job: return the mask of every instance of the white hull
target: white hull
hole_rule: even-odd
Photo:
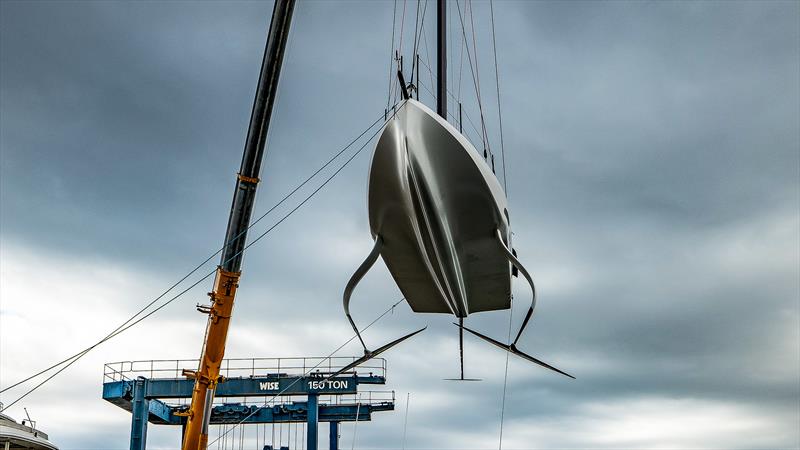
[[[506,198],[498,180],[473,146],[451,125],[421,103],[414,100],[408,100],[399,106],[396,115],[386,123],[376,146],[370,169],[368,203],[370,224],[373,238],[382,237],[383,245],[380,254],[409,304],[415,312],[450,313],[462,318],[473,312],[508,309],[510,305],[511,274],[508,259],[497,240],[497,229],[505,244],[509,245],[509,227]]]

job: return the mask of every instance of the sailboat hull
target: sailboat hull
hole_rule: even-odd
[[[373,238],[381,237],[385,241],[381,254],[390,272],[414,312],[450,313],[462,318],[473,312],[508,309],[510,305],[510,265],[504,252],[497,243],[496,229],[507,246],[510,233],[506,198],[495,175],[472,145],[451,125],[421,103],[410,99],[400,105],[395,115],[387,121],[376,145],[370,169],[368,195],[369,220]]]

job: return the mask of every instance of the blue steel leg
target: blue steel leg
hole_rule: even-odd
[[[339,422],[333,420],[330,424],[330,443],[329,450],[339,450],[338,442],[339,438],[338,434]]]
[[[146,450],[146,439],[149,410],[149,400],[145,399],[146,383],[147,380],[143,377],[138,377],[134,382],[133,396],[131,433],[130,444],[130,450]]]
[[[318,394],[309,394],[307,405],[308,410],[307,415],[307,448],[310,450],[318,450]]]

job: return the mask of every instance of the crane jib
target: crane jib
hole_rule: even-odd
[[[240,275],[243,253],[257,188],[266,141],[294,6],[296,0],[276,0],[274,7],[253,106],[240,169],[237,176],[221,259],[216,275],[211,297],[211,306],[197,309],[209,315],[200,363],[197,371],[184,371],[194,382],[191,406],[189,410],[182,445],[182,450],[205,450],[208,442],[209,411],[217,384],[220,380],[219,371],[224,356],[227,334]]]

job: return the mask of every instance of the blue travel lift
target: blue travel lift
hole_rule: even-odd
[[[217,388],[215,397],[245,397],[260,398],[280,396],[305,396],[308,400],[266,405],[263,400],[255,404],[229,403],[214,406],[211,410],[210,425],[243,424],[307,423],[307,449],[318,449],[318,422],[330,423],[330,450],[338,450],[338,430],[340,422],[357,421],[370,421],[373,412],[394,411],[394,396],[366,402],[323,404],[319,403],[319,395],[358,395],[358,385],[384,385],[386,380],[384,371],[382,375],[351,373],[329,379],[327,373],[313,373],[303,376],[276,373],[226,378]],[[177,378],[146,378],[142,376],[130,378],[115,370],[113,377],[106,372],[106,381],[103,385],[103,399],[132,413],[131,427],[130,450],[145,450],[148,422],[160,425],[180,425],[185,427],[187,420],[185,415],[186,405],[170,405],[164,400],[191,399],[194,380]]]

